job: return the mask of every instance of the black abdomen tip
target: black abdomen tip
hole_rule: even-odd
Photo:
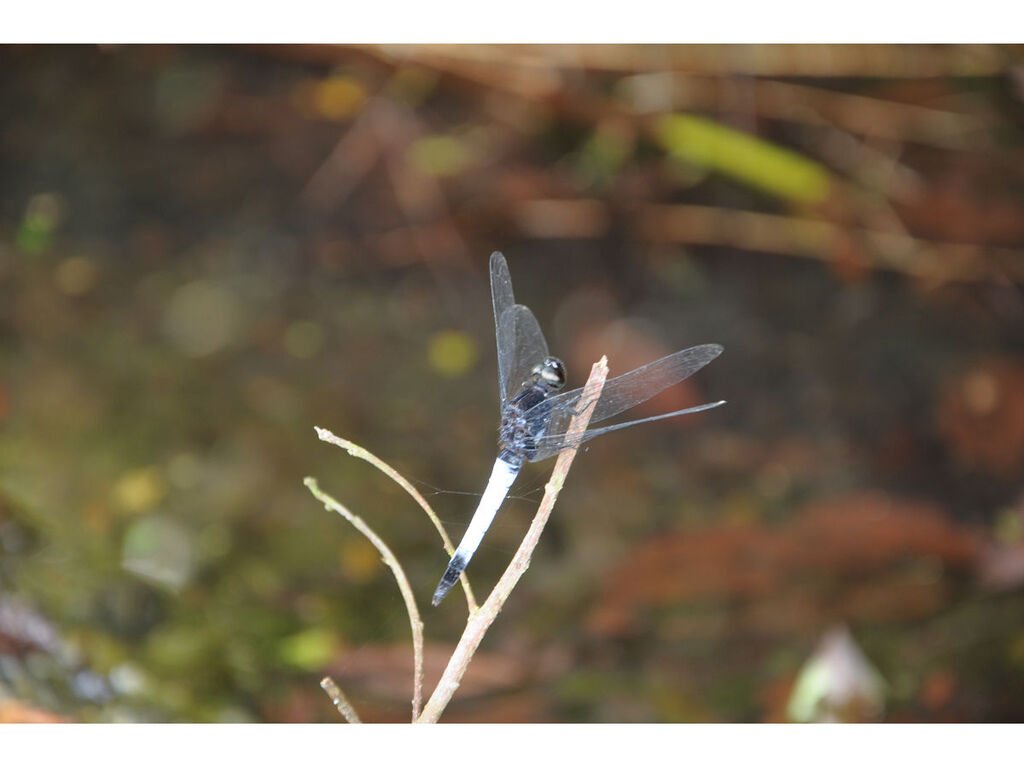
[[[436,589],[432,599],[432,606],[438,606],[450,590],[458,580],[466,565],[466,560],[457,553],[452,558],[447,567]]]

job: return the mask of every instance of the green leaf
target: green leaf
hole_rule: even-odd
[[[310,629],[294,635],[283,640],[279,647],[280,656],[282,660],[291,665],[302,669],[313,670],[318,669],[328,662],[338,648],[338,644],[335,637],[331,632],[321,629]]]
[[[660,118],[655,128],[657,139],[672,155],[692,164],[727,175],[743,183],[774,195],[801,203],[818,203],[827,196],[831,182],[830,174],[823,166],[801,155],[711,120],[693,115],[674,114]]]

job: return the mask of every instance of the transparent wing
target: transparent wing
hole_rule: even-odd
[[[591,423],[598,423],[644,402],[667,388],[688,378],[718,356],[724,349],[718,344],[706,344],[682,350],[607,381],[592,416]],[[546,435],[537,442],[538,449],[531,460],[539,461],[556,453],[568,444],[564,434],[573,415],[587,404],[580,402],[583,390],[579,388],[546,399],[524,415],[535,424],[547,420]],[[721,405],[723,401],[603,428],[589,430],[575,442],[580,443],[602,434],[638,424],[700,411]]]
[[[526,380],[533,368],[548,355],[548,346],[536,318],[526,306],[515,304],[510,275],[505,257],[497,251],[490,256],[490,270],[492,298],[496,329],[496,338],[500,396],[502,405],[517,392],[521,384]]]
[[[502,403],[505,402],[511,368],[514,362],[516,337],[515,316],[509,313],[515,304],[510,274],[504,256],[495,250],[490,256],[490,273],[492,301],[496,332],[496,343],[499,385],[499,393]]]
[[[502,382],[501,395],[503,404],[517,393],[523,382],[527,380],[533,368],[548,356],[548,347],[538,322],[529,308],[516,304],[504,312],[501,326],[513,328],[512,337],[511,353],[505,363],[503,374],[506,378]]]
[[[709,410],[725,404],[723,400],[655,416],[594,429],[589,429],[574,438],[570,438],[564,431],[568,425],[573,414],[560,412],[554,416],[549,424],[549,428],[559,429],[557,433],[549,434],[536,441],[537,449],[529,460],[535,462],[549,458],[567,447],[577,446],[594,438],[605,434],[641,424]]]

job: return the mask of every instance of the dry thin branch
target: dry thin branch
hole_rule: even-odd
[[[379,536],[360,518],[320,489],[315,478],[306,477],[304,483],[311,493],[329,509],[341,515],[369,540],[380,553],[384,562],[393,572],[406,605],[412,631],[414,656],[414,677],[412,707],[413,720],[417,720],[422,704],[423,682],[423,625],[410,584],[398,560]]]
[[[742,100],[742,113],[810,125],[838,126],[852,133],[968,151],[985,141],[989,124],[985,117],[815,86],[765,79],[809,73],[807,67],[823,76],[846,76],[856,70],[879,65],[892,76],[906,77],[923,76],[934,67],[950,67],[951,57],[940,52],[900,48],[895,54],[887,47],[855,46],[846,51],[850,56],[836,56],[844,47],[830,46],[815,53],[813,46],[774,46],[750,56],[733,47],[722,52],[733,56],[719,56],[699,46],[616,46],[603,53],[601,46],[548,46],[537,49],[527,46],[426,46],[395,48],[371,46],[361,50],[393,66],[406,60],[527,102],[544,102],[574,116],[598,120],[615,115],[626,120],[644,116],[655,103],[659,112],[674,110],[729,111],[728,89],[741,77],[752,98]],[[998,47],[960,48],[965,55],[953,64],[953,70],[976,71],[977,76],[994,76],[1008,68]],[[621,76],[619,99],[582,93],[571,74],[580,69],[593,69]]]
[[[301,194],[302,199],[315,210],[328,211],[333,206],[340,206],[351,192],[372,170],[384,148],[378,130],[378,113],[385,100],[378,97],[370,101],[346,132],[341,137],[332,151],[310,178]]]
[[[558,456],[551,478],[545,487],[545,495],[527,533],[509,565],[480,609],[470,615],[461,638],[439,682],[416,723],[436,723],[457,689],[469,663],[487,631],[497,617],[509,595],[529,566],[530,560],[566,478],[577,451],[577,447],[565,448]],[[578,435],[587,428],[594,408],[600,397],[608,371],[606,358],[602,357],[593,367],[580,401],[590,404],[572,419],[568,432],[570,436]]]
[[[450,557],[454,554],[454,548],[441,521],[423,496],[400,474],[392,467],[381,459],[357,444],[335,435],[327,429],[315,427],[318,438],[342,448],[352,456],[368,462],[392,480],[408,493],[426,513],[441,537],[445,550]],[[466,574],[464,572],[460,578],[470,612],[477,610],[477,604]]]
[[[953,56],[945,46],[848,45],[772,44],[748,45],[557,45],[419,44],[396,46],[369,44],[356,47],[382,59],[431,66],[441,71],[457,73],[471,72],[482,79],[504,73],[506,79],[521,77],[521,71],[564,69],[570,72],[577,70],[595,70],[618,74],[665,70],[694,74],[718,75],[724,71],[738,75],[798,77],[979,77],[996,75],[1006,70],[1012,52],[1004,45],[957,45]]]
[[[741,250],[795,256],[829,262],[837,262],[837,246],[851,241],[863,245],[859,253],[867,267],[897,272],[940,284],[946,282],[981,283],[987,282],[1024,281],[1024,250],[978,243],[959,243],[918,238],[896,229],[845,227],[826,220],[690,204],[649,204],[638,205],[631,212],[637,237],[650,242],[734,247]],[[511,209],[515,222],[528,236],[540,238],[580,238],[599,237],[613,216],[609,206],[601,200],[533,199]]]
[[[359,724],[362,722],[352,705],[336,683],[331,677],[327,676],[321,680],[320,686],[331,698],[335,706],[344,719],[351,724]]]
[[[943,282],[989,282],[1006,277],[1014,281],[1024,279],[1020,250],[977,243],[941,242],[916,238],[901,232],[859,228],[847,228],[822,220],[696,205],[650,204],[637,209],[638,230],[641,236],[651,241],[732,246],[739,249],[799,256],[834,262],[834,244],[850,236],[863,243],[870,266]]]

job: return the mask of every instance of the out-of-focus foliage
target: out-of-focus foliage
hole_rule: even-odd
[[[718,341],[727,352],[698,376],[636,411],[637,417],[722,397],[729,405],[710,413],[611,435],[580,455],[538,552],[446,714],[466,721],[1017,720],[1024,717],[1024,334],[1024,75],[1019,47],[534,47],[6,48],[0,56],[0,721],[336,721],[318,680],[331,673],[367,722],[408,720],[412,672],[407,615],[377,552],[304,492],[307,475],[373,525],[402,560],[426,619],[427,686],[440,676],[465,615],[458,599],[426,607],[446,558],[426,517],[374,469],[315,439],[314,424],[363,444],[414,480],[458,539],[494,457],[497,408],[486,256],[501,248],[511,261],[518,299],[532,306],[575,386],[602,353],[620,373],[687,345]],[[527,471],[468,571],[479,597],[487,593],[526,528],[548,468]]]
[[[830,183],[828,174],[824,167],[802,155],[699,116],[678,114],[663,117],[656,126],[658,139],[672,155],[711,171],[720,172],[740,182],[763,190],[775,196],[801,203],[811,204],[822,202],[827,195]]]

